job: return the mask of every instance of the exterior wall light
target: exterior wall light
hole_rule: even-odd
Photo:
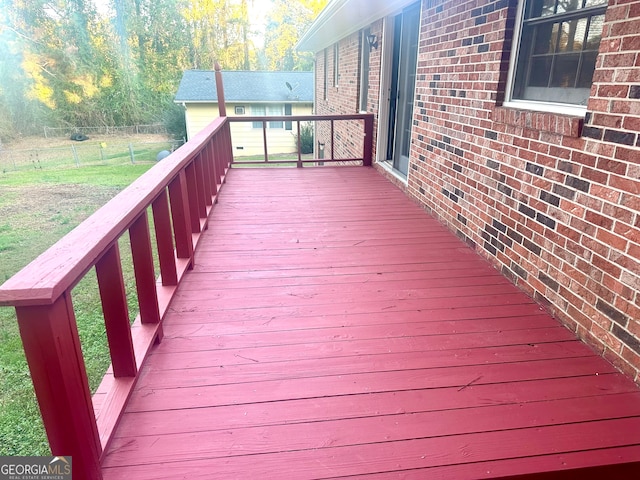
[[[370,50],[377,49],[378,47],[378,40],[376,35],[374,34],[370,34],[365,38],[367,38],[367,42],[370,48]]]

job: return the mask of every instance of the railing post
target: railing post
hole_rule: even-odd
[[[363,166],[372,166],[373,156],[373,149],[374,115],[369,115],[364,117],[364,131],[363,154]]]
[[[215,65],[215,72],[216,88],[218,100],[218,104],[219,114],[220,117],[227,117],[224,92],[224,88],[223,84],[221,66],[216,60]]]
[[[72,456],[74,478],[102,479],[100,465],[101,447],[83,358],[70,293],[66,292],[51,305],[15,307],[25,354],[53,456]]]

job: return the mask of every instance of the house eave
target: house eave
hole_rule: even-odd
[[[267,101],[259,100],[261,101],[253,100],[226,100],[226,105],[233,104],[281,104],[285,103],[298,104],[313,104],[313,100],[298,100],[283,99],[279,100]],[[219,101],[215,100],[181,100],[175,99],[174,102],[175,104],[184,105],[217,105]]]
[[[403,8],[415,2],[415,0],[332,0],[320,14],[296,45],[296,50],[317,52],[333,44],[337,41],[369,25],[379,19],[399,11]]]

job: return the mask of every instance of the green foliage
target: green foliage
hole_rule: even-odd
[[[184,108],[181,106],[172,103],[170,107],[165,112],[163,123],[168,132],[174,139],[179,140],[186,138],[186,124]]]
[[[173,116],[172,101],[184,70],[191,68],[212,69],[217,60],[225,70],[311,70],[312,54],[296,52],[294,45],[328,0],[274,0],[269,14],[264,48],[255,45],[251,8],[258,6],[259,0],[107,0],[106,7],[96,8],[97,0],[0,0],[0,139],[6,141],[19,134],[41,133],[43,126],[111,126],[153,123],[163,118],[172,125],[172,132],[181,129],[170,120]]]
[[[0,188],[3,192],[0,198],[0,283],[7,279],[149,168],[153,164],[76,168],[52,171],[36,170],[13,172],[0,176]],[[49,455],[49,449],[23,351],[13,308],[0,307],[0,455]],[[110,361],[106,341],[95,276],[91,272],[74,288],[72,294],[90,386],[94,390],[99,383]],[[135,290],[129,246],[120,244],[131,318],[135,316],[137,305],[132,294]],[[3,252],[2,245],[9,246]]]
[[[272,11],[269,15],[265,40],[265,52],[268,70],[299,71],[310,71],[313,67],[313,52],[297,52],[295,48],[298,41],[328,2],[328,0],[275,0]]]
[[[314,147],[314,132],[313,125],[310,121],[306,123],[301,123],[300,128],[300,134],[299,139],[297,138],[297,142],[299,140],[301,152],[303,154],[309,154],[313,153]]]

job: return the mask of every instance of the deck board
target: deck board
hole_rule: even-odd
[[[197,251],[194,269],[186,275],[164,321],[164,339],[150,354],[103,464],[105,479],[201,479],[422,478],[437,479],[492,478],[536,474],[612,465],[617,475],[638,471],[640,463],[640,390],[517,289],[474,252],[374,171],[367,168],[325,168],[321,169],[238,169],[230,172]],[[575,470],[578,479],[591,471]]]

